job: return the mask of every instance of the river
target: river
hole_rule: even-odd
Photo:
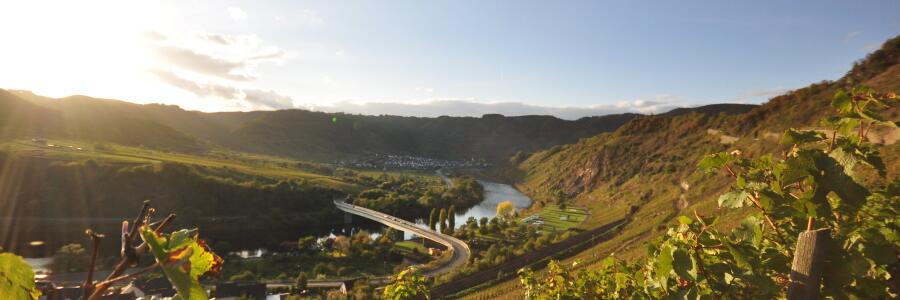
[[[496,205],[507,200],[511,201],[517,210],[529,208],[533,201],[527,196],[523,194],[511,185],[481,180],[477,180],[484,188],[484,200],[478,204],[462,212],[458,212],[455,216],[455,222],[456,228],[463,226],[470,217],[474,217],[477,221],[483,217],[492,218],[496,215]],[[427,220],[423,219],[417,219],[415,224],[427,229]],[[411,238],[411,234],[405,233],[405,238]]]

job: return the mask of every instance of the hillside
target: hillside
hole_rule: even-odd
[[[731,183],[726,177],[704,174],[696,169],[697,164],[706,153],[740,150],[743,155],[752,157],[767,153],[778,154],[785,150],[778,142],[784,130],[791,127],[824,129],[816,121],[834,112],[829,105],[836,90],[854,84],[864,84],[883,92],[900,90],[900,36],[885,43],[883,47],[855,65],[844,77],[836,81],[823,81],[774,98],[742,115],[706,114],[695,111],[685,111],[673,114],[637,117],[613,132],[605,133],[570,144],[535,153],[517,165],[523,177],[519,187],[537,201],[534,210],[552,203],[564,202],[569,205],[585,207],[592,213],[582,228],[593,228],[620,218],[633,211],[633,221],[624,227],[616,237],[575,256],[585,262],[579,266],[589,266],[611,253],[628,260],[643,255],[643,243],[662,233],[667,223],[680,214],[722,215],[727,211],[718,208],[716,199]],[[900,129],[872,132],[870,140],[879,145],[887,167],[887,178],[896,178],[900,170]],[[487,295],[519,300],[521,290],[514,279],[472,296]],[[859,175],[876,183],[882,179],[861,169]],[[882,116],[890,120],[900,120],[900,113],[895,109]],[[741,219],[733,216],[723,219],[722,226],[732,226]]]
[[[506,117],[501,115],[486,115],[480,118],[466,117],[423,118],[390,116],[372,116],[293,110],[207,113],[183,110],[175,106],[154,104],[140,105],[122,101],[76,96],[54,99],[44,97],[25,91],[0,91],[0,113],[16,115],[4,124],[4,138],[37,137],[93,140],[178,151],[201,152],[220,147],[241,151],[284,156],[299,159],[332,162],[339,159],[363,158],[376,154],[397,154],[449,159],[503,159],[518,151],[534,151],[555,145],[575,142],[581,138],[613,130],[638,115],[628,114],[588,117],[573,121],[564,120],[549,116]]]

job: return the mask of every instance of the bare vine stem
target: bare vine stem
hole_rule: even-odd
[[[91,290],[90,296],[84,298],[92,300],[97,299],[110,287],[112,283],[137,276],[146,272],[158,266],[158,263],[132,274],[123,276],[122,275],[127,268],[138,263],[141,255],[145,252],[147,247],[146,242],[134,247],[139,240],[139,236],[138,231],[140,227],[148,224],[151,216],[154,211],[149,205],[149,200],[142,203],[143,204],[133,222],[123,221],[121,235],[121,259],[106,279],[99,284],[93,285],[91,275],[89,271],[89,279],[85,284],[85,296],[88,292],[87,289],[89,281]],[[157,233],[172,222],[176,214],[170,214],[166,218],[159,222],[154,230]],[[96,256],[96,246],[94,255]],[[90,263],[93,267],[94,262]]]

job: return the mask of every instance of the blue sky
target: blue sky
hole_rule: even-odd
[[[11,66],[0,71],[0,88],[25,89],[51,96],[82,94],[144,103],[161,102],[204,111],[300,108],[361,113],[414,115],[551,114],[566,118],[625,111],[653,113],[674,107],[724,102],[760,103],[775,95],[816,82],[840,77],[852,64],[900,32],[900,1],[743,1],[417,1],[169,1],[128,4],[89,1],[77,4],[27,2],[0,3],[0,33],[24,45],[17,49],[0,49],[0,64]]]

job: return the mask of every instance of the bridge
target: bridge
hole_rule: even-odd
[[[429,277],[434,277],[445,273],[466,263],[471,255],[471,251],[468,245],[464,242],[454,237],[428,229],[420,227],[414,223],[389,215],[369,209],[347,203],[343,200],[334,200],[335,206],[340,210],[350,214],[359,216],[376,221],[386,226],[423,237],[445,246],[452,255],[451,259],[439,266],[428,270],[423,270],[422,274]]]

